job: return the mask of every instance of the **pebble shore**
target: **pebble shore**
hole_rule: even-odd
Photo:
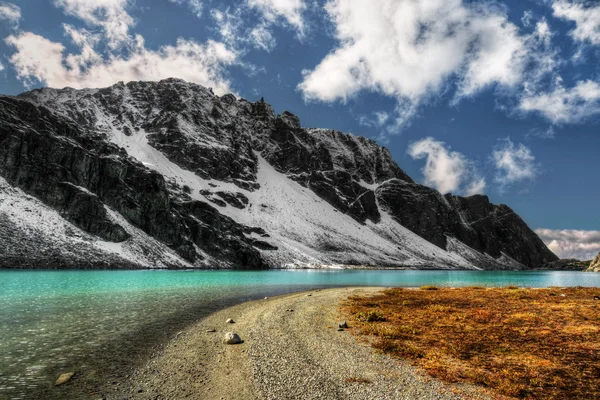
[[[393,359],[374,350],[351,333],[352,328],[339,330],[338,325],[345,320],[339,313],[339,302],[351,295],[366,295],[378,292],[382,288],[350,288],[321,290],[281,296],[241,304],[218,312],[177,334],[169,344],[123,382],[118,392],[103,397],[109,399],[211,399],[243,400],[262,399],[382,399],[488,399],[484,391],[468,386],[461,386],[459,391],[425,375],[405,361]],[[242,344],[227,345],[224,340],[227,332],[237,333],[243,340]]]

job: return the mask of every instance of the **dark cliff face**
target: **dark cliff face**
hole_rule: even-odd
[[[453,237],[472,248],[495,258],[501,257],[503,253],[527,266],[540,266],[547,260],[553,260],[557,258],[515,212],[505,205],[492,205],[486,195],[477,195],[465,198],[448,194],[444,196],[435,190],[424,186],[397,180],[391,180],[380,186],[376,192],[381,206],[387,208],[399,223],[441,248],[447,248],[447,237]]]
[[[167,187],[167,183],[161,175],[146,168],[142,164],[130,159],[124,151],[113,144],[92,140],[80,131],[77,125],[40,107],[17,99],[1,98],[0,103],[0,174],[9,183],[36,197],[59,212],[63,217],[84,231],[108,241],[121,242],[130,237],[121,226],[109,220],[105,205],[120,213],[129,222],[173,249],[185,260],[194,263],[200,255],[194,249],[195,244],[208,253],[225,261],[247,268],[259,268],[266,267],[259,253],[243,235],[244,227],[217,212],[211,205],[177,197]]]
[[[398,167],[387,150],[368,139],[328,130],[302,128],[297,117],[287,111],[278,117],[266,102],[250,103],[230,95],[219,97],[206,88],[176,80],[167,80],[158,83],[134,82],[99,90],[41,89],[15,97],[0,97],[0,177],[58,212],[62,218],[88,234],[107,242],[124,243],[132,242],[132,229],[137,229],[168,247],[189,266],[228,266],[238,268],[276,267],[293,261],[296,250],[282,253],[281,239],[290,248],[289,239],[310,247],[299,234],[269,230],[268,220],[263,226],[248,225],[247,221],[260,221],[260,210],[269,208],[260,197],[269,181],[258,178],[262,158],[276,171],[325,201],[324,215],[332,210],[353,220],[358,229],[364,228],[388,241],[386,249],[373,256],[371,265],[390,266],[407,264],[406,255],[393,255],[393,234],[382,233],[384,215],[443,251],[450,250],[449,241],[458,240],[483,256],[497,259],[506,256],[525,266],[535,267],[557,259],[542,242],[509,207],[492,205],[485,196],[462,197],[447,195],[417,184]],[[460,259],[450,254],[447,259],[426,259],[430,266],[467,267],[474,257]],[[350,257],[322,249],[333,246],[324,245],[320,250],[327,262],[353,263]],[[395,245],[402,251],[416,240],[410,239]],[[371,244],[366,244],[360,263],[365,264]],[[127,222],[128,228],[114,216],[115,212]],[[189,187],[198,178],[199,188]],[[480,267],[499,268],[500,263]]]

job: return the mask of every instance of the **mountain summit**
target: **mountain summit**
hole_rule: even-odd
[[[374,141],[332,130],[303,128],[298,118],[287,111],[278,116],[265,101],[252,103],[229,94],[219,97],[208,88],[174,79],[157,82],[132,82],[101,89],[39,89],[16,96],[0,96],[0,267],[240,268],[358,266],[466,269],[522,269],[539,266],[558,259],[510,207],[491,204],[486,196],[458,197],[417,184],[393,161],[387,149],[378,146]]]

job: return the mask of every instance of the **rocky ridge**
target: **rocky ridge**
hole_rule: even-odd
[[[540,266],[557,259],[509,206],[491,204],[486,196],[462,197],[441,193],[416,183],[399,168],[387,150],[371,140],[331,130],[302,128],[298,118],[287,111],[278,116],[264,100],[252,103],[229,94],[217,97],[208,88],[174,79],[157,82],[132,82],[101,89],[40,89],[14,97],[0,95],[0,238],[5,244],[0,266],[110,267],[241,268],[348,266],[514,269]],[[14,204],[27,205],[28,213]]]

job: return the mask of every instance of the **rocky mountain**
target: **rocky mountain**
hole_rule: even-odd
[[[17,96],[0,96],[0,267],[69,267],[240,268],[358,266],[469,269],[520,269],[539,266],[558,259],[508,206],[491,204],[486,196],[462,197],[442,194],[412,181],[394,162],[388,151],[371,140],[331,130],[303,128],[296,116],[288,112],[277,115],[265,101],[252,103],[230,94],[218,97],[208,88],[174,79],[157,82],[133,82],[100,89],[39,89]]]
[[[600,254],[598,254],[598,256],[593,260],[589,263],[589,267],[585,270],[588,272],[600,272]]]

